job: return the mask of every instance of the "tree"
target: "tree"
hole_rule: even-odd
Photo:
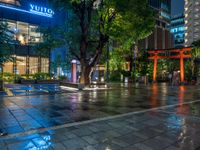
[[[191,59],[191,63],[192,75],[194,77],[198,77],[196,76],[200,75],[200,70],[198,64],[199,66],[200,56],[200,40],[193,42],[192,46],[193,46],[192,50],[191,51],[191,57],[192,55]]]
[[[0,90],[2,90],[3,85],[2,87],[3,81],[2,83],[3,77],[3,67],[4,63],[11,61],[13,61],[13,59],[11,55],[11,51],[13,47],[14,44],[16,44],[16,41],[14,39],[14,32],[9,29],[8,23],[4,21],[0,21],[0,67],[1,75],[0,80],[1,84],[0,86]]]
[[[65,41],[68,46],[71,53],[81,64],[81,70],[80,83],[85,84],[89,84],[89,76],[92,70],[99,62],[101,58],[106,45],[110,39],[115,41],[125,49],[130,48],[137,40],[141,39],[151,32],[154,26],[153,16],[152,12],[148,6],[147,0],[82,0],[50,0],[50,3],[56,8],[60,10],[67,10],[70,15],[67,25],[63,28],[60,28],[60,39]],[[66,30],[67,26],[67,32],[62,32]]]

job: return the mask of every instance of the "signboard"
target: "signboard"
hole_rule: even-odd
[[[46,7],[40,6],[33,4],[29,4],[29,8],[27,9],[23,9],[19,7],[11,6],[13,5],[8,5],[1,3],[0,4],[0,8],[4,8],[12,10],[26,13],[38,15],[46,17],[48,17],[52,18],[54,14],[54,11],[51,9]]]
[[[54,11],[51,9],[45,7],[39,6],[32,4],[30,4],[30,12],[40,15],[45,16],[52,17],[54,15]]]

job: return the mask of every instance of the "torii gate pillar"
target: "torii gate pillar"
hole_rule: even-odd
[[[180,82],[183,83],[184,81],[184,56],[182,55],[184,55],[182,50],[180,50]]]
[[[156,82],[157,74],[157,64],[158,62],[157,53],[155,53],[154,60],[154,65],[153,78],[153,82]]]

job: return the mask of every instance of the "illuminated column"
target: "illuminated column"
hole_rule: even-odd
[[[157,64],[158,58],[157,57],[157,53],[153,53],[155,54],[154,59],[154,66],[153,77],[153,81],[156,82],[157,68]]]
[[[77,61],[76,60],[72,60],[71,63],[72,63],[71,70],[71,81],[74,83],[78,82],[77,81]]]
[[[182,84],[184,81],[184,63],[183,52],[184,51],[180,50],[180,80]]]

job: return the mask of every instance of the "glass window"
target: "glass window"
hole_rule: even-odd
[[[28,44],[28,24],[26,23],[21,22],[17,22],[17,31],[18,31],[16,35],[18,42],[19,40],[21,44],[24,45]]]
[[[17,63],[17,69],[16,73],[22,75],[22,74],[26,74],[26,57],[18,56],[16,57]]]
[[[29,60],[29,67],[30,71],[29,69],[30,74],[34,74],[38,72],[38,64],[39,66],[38,62],[38,58],[36,57],[30,57]]]
[[[7,62],[9,63],[5,63],[3,67],[3,71],[9,73],[13,73],[13,63],[11,62]]]
[[[16,22],[8,21],[7,21],[9,29],[13,31],[14,32],[18,31],[17,30]]]
[[[36,43],[40,42],[40,34],[41,33],[37,32],[38,26],[29,25],[29,42],[32,43]]]
[[[7,20],[8,25],[11,30],[15,33],[15,37],[19,42],[20,40],[20,44],[25,45],[29,44],[33,43],[32,44],[36,43],[41,42],[42,38],[41,39],[42,35],[39,31],[38,33],[38,26],[34,25],[31,25],[27,23],[21,22],[17,22],[9,20]]]
[[[20,5],[19,1],[17,0],[0,0],[0,2],[5,3],[11,4],[14,5]]]
[[[47,58],[41,58],[41,72],[46,73],[50,72],[49,71],[49,59]]]

